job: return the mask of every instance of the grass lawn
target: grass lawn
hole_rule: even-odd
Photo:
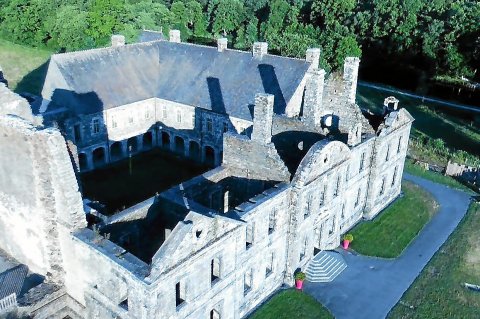
[[[407,109],[415,119],[412,132],[413,136],[418,136],[425,135],[434,139],[441,138],[445,143],[447,147],[466,151],[480,157],[480,149],[478,146],[480,143],[480,124],[474,121],[473,115],[460,111],[449,110],[434,103],[423,103],[418,99],[402,96],[400,95],[396,96],[400,101],[399,106]],[[374,112],[381,112],[383,109],[383,100],[391,94],[372,88],[359,86],[357,92],[357,102],[360,106],[368,109]]]
[[[409,173],[432,181],[438,183],[446,185],[450,187],[465,191],[465,192],[472,193],[473,191],[469,188],[453,178],[449,176],[446,176],[442,174],[430,171],[424,169],[418,165],[413,164],[412,160],[407,159],[405,163],[404,170]]]
[[[402,252],[416,236],[436,212],[438,208],[438,203],[433,199],[432,195],[417,185],[407,181],[403,181],[402,188],[404,196],[398,199],[389,207],[376,218],[372,221],[365,221],[355,227],[351,232],[355,238],[351,245],[352,249],[363,255],[391,258],[399,256]]]
[[[472,204],[466,216],[445,244],[441,247],[401,299],[401,302],[394,307],[387,318],[392,319],[410,319],[417,318],[442,319],[446,318],[453,319],[461,319],[480,318],[480,293],[468,290],[461,285],[465,282],[480,285],[480,248],[477,242],[478,231],[480,227],[480,204]]]
[[[291,289],[281,291],[275,295],[248,318],[251,319],[301,319],[329,319],[334,317],[326,309],[312,297],[302,292],[292,289]]]
[[[40,94],[48,65],[48,60],[53,52],[45,49],[39,49],[15,44],[0,38],[0,64],[4,73],[4,77],[9,81],[9,87],[18,93],[22,92],[26,92],[38,95]]]

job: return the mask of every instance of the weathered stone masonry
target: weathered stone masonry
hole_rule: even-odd
[[[256,43],[251,53],[229,50],[225,39],[220,39],[217,49],[183,43],[178,32],[172,29],[169,40],[125,45],[121,37],[112,38],[113,47],[52,56],[43,93],[43,102],[40,114],[32,115],[25,101],[0,84],[0,237],[0,248],[63,288],[65,307],[46,302],[35,311],[44,317],[61,318],[67,315],[73,318],[242,318],[282,285],[292,285],[294,270],[305,267],[317,252],[337,248],[342,234],[360,220],[373,218],[399,194],[412,117],[386,99],[385,114],[365,116],[355,101],[359,62],[358,58],[347,58],[343,72],[328,75],[318,68],[320,49],[308,49],[305,60],[271,56],[266,43]],[[75,145],[79,170],[91,170],[135,152],[158,147],[201,161],[210,160],[216,168],[112,216],[99,225],[99,231],[87,228],[75,171],[66,146],[66,140]],[[127,82],[132,86],[115,91]],[[51,127],[55,121],[60,129]]]

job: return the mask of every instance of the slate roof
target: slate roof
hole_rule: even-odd
[[[0,300],[14,293],[18,296],[21,291],[26,277],[28,273],[28,267],[24,265],[19,265],[7,270],[0,274]]]
[[[164,41],[155,41],[128,45],[114,48],[107,48],[53,55],[51,59],[42,94],[44,99],[53,101],[46,110],[54,109],[55,105],[69,107],[75,114],[88,114],[154,97],[199,107],[243,119],[251,120],[255,94],[264,92],[275,95],[274,113],[283,114],[287,105],[311,64],[303,60],[271,55],[266,55],[261,58],[254,58],[251,53],[234,50],[218,52],[216,47],[209,47],[184,43],[175,43]]]

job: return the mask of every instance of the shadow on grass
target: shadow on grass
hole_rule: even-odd
[[[21,93],[25,92],[40,96],[46,76],[50,59],[47,60],[47,61],[35,69],[30,72],[21,79],[18,83],[14,91],[17,93]]]

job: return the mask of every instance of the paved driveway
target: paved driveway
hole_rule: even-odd
[[[389,311],[399,300],[435,253],[447,239],[466,213],[470,200],[470,195],[405,173],[404,178],[413,182],[423,187],[433,194],[440,205],[439,211],[398,259],[391,260],[361,256],[342,251],[348,266],[344,272],[331,283],[305,283],[305,291],[314,297],[331,311],[336,319],[378,319],[385,318]]]

